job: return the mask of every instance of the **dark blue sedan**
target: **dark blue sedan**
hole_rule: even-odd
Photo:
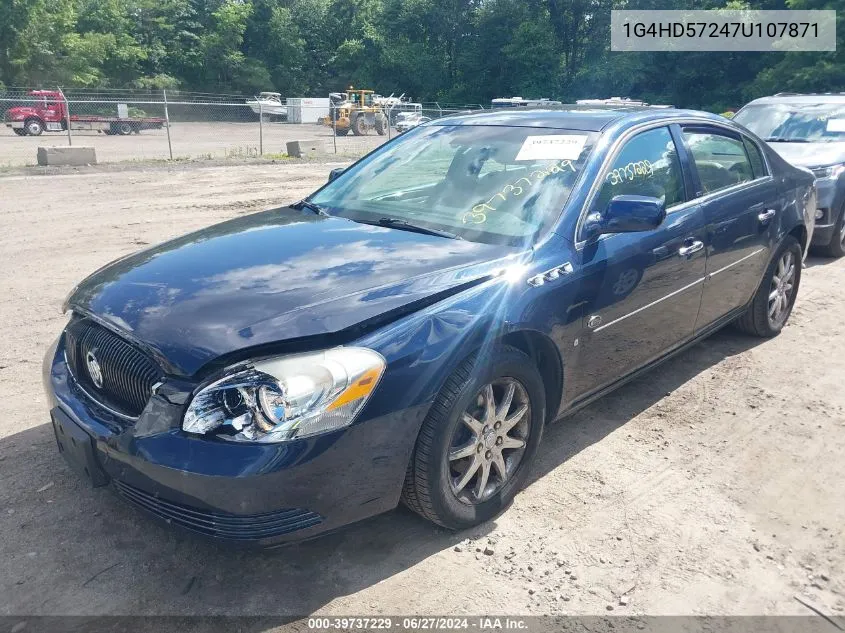
[[[465,115],[429,122],[386,144],[342,172],[334,171],[325,187],[294,205],[231,220],[118,260],[85,279],[69,296],[70,322],[46,357],[44,377],[59,449],[72,467],[96,486],[110,484],[124,498],[163,520],[215,538],[266,544],[308,537],[393,508],[401,501],[427,519],[456,530],[488,520],[506,507],[526,479],[547,422],[580,407],[730,322],[754,336],[773,337],[783,328],[794,305],[816,206],[812,173],[791,166],[747,130],[722,118],[698,112],[661,109],[594,110],[560,109]]]

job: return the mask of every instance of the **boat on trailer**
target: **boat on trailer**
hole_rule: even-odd
[[[287,116],[288,111],[286,106],[283,102],[280,93],[272,92],[262,92],[253,99],[246,102],[255,113],[269,116]]]

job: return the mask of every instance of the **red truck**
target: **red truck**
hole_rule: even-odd
[[[43,131],[58,132],[67,130],[68,120],[67,111],[63,94],[59,91],[39,90],[32,90],[27,93],[37,102],[32,105],[13,107],[6,111],[6,124],[19,136],[39,136]],[[111,135],[127,135],[147,129],[161,129],[166,122],[164,118],[138,118],[123,116],[76,115],[71,113],[69,122],[72,130],[92,130]]]

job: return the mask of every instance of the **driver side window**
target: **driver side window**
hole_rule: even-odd
[[[668,128],[660,127],[640,133],[628,140],[617,155],[605,176],[603,185],[593,205],[593,210],[600,213],[604,211],[613,197],[620,195],[637,195],[658,198],[663,200],[668,211],[673,206],[685,201],[683,177],[676,147]]]

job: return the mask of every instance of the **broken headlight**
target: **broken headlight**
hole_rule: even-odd
[[[374,390],[385,368],[385,359],[377,352],[364,348],[340,347],[320,352],[293,355],[254,362],[204,387],[194,396],[183,419],[182,430],[192,433],[205,434],[214,432],[217,436],[235,440],[267,442],[278,442],[327,432],[351,424]]]

